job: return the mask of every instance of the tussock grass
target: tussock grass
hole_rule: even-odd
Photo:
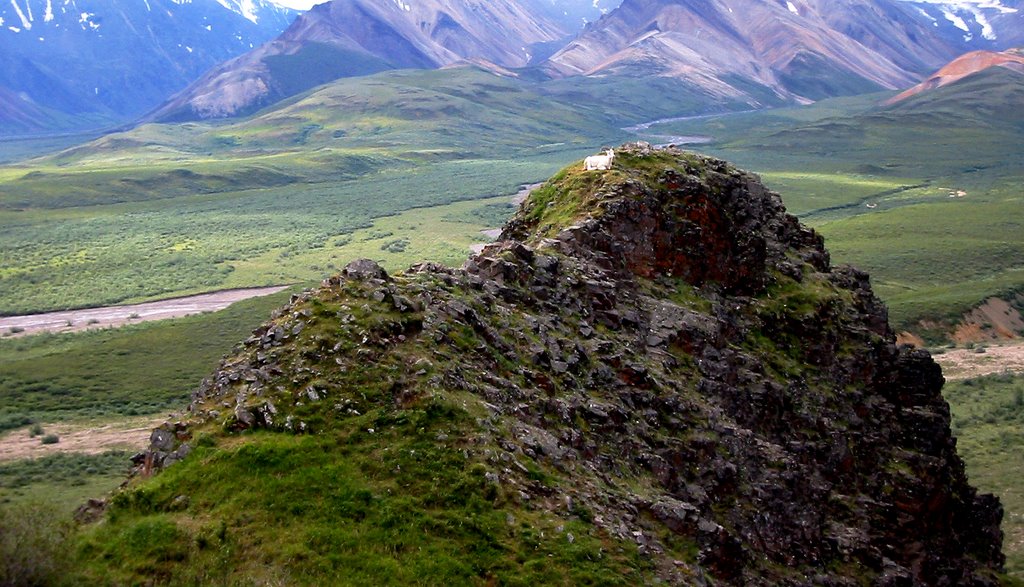
[[[570,517],[569,521],[526,506],[487,480],[485,465],[468,461],[458,446],[437,440],[438,434],[454,439],[471,425],[466,412],[453,408],[429,409],[404,410],[398,419],[378,409],[339,425],[334,433],[303,437],[268,432],[249,435],[241,445],[209,437],[188,460],[116,497],[106,523],[92,527],[78,540],[77,559],[83,570],[76,580],[126,583],[155,578],[161,583],[241,583],[273,581],[299,585],[328,584],[428,585],[475,584],[625,585],[641,583],[646,564],[631,547],[610,541],[586,522]],[[243,555],[259,552],[258,559]]]

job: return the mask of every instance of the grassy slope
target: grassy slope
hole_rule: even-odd
[[[1016,156],[1024,142],[1024,117],[1016,106],[1024,97],[1024,76],[997,69],[888,109],[877,107],[879,96],[832,100],[810,107],[677,123],[651,132],[712,135],[717,140],[706,149],[758,172],[783,195],[789,209],[823,232],[835,261],[857,265],[871,272],[877,290],[890,305],[894,322],[901,328],[915,328],[921,318],[953,319],[989,296],[1024,286],[1024,250],[1019,245],[1024,219],[1024,196],[1018,187],[1024,174],[1024,160]],[[966,191],[964,198],[949,198],[951,192]]]
[[[614,543],[594,531],[592,525],[528,509],[485,479],[485,466],[467,460],[458,446],[437,441],[438,434],[455,435],[468,424],[466,415],[457,409],[408,410],[399,421],[373,411],[330,434],[302,438],[272,433],[254,435],[235,446],[202,447],[185,462],[134,491],[120,495],[108,523],[92,528],[80,541],[77,556],[85,570],[71,581],[104,584],[152,579],[173,584],[227,583],[448,585],[453,584],[606,584],[636,584],[645,565],[634,548]],[[193,499],[174,506],[176,496],[185,494]]]

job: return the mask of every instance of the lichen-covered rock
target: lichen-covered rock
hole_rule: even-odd
[[[527,507],[587,520],[613,540],[633,544],[653,561],[657,578],[677,585],[710,580],[735,585],[993,585],[1002,563],[999,501],[969,486],[950,431],[941,372],[925,351],[896,347],[883,304],[873,295],[866,275],[851,268],[832,268],[820,237],[786,214],[778,196],[764,188],[757,178],[719,161],[676,150],[626,145],[609,172],[564,171],[532,194],[500,237],[458,270],[423,263],[392,277],[371,261],[356,261],[317,290],[297,296],[194,393],[185,428],[217,427],[230,433],[258,428],[316,435],[371,409],[400,411],[429,397],[454,397],[477,417],[477,430],[460,439],[439,434],[438,442],[459,443],[467,459],[487,467],[486,479]],[[170,427],[155,436],[149,461],[158,465],[184,457],[175,446],[189,435]],[[679,559],[679,544],[692,544],[695,557]]]

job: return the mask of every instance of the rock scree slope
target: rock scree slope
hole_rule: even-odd
[[[240,345],[196,391],[185,413],[154,431],[133,483],[112,498],[104,523],[91,530],[94,551],[112,546],[154,515],[183,536],[217,523],[239,560],[257,560],[277,577],[301,583],[332,576],[400,583],[408,570],[449,581],[513,584],[547,583],[793,585],[996,585],[1002,563],[999,501],[970,487],[950,431],[941,370],[925,351],[896,346],[884,306],[872,293],[867,275],[850,267],[832,267],[821,237],[799,223],[755,176],[701,155],[638,143],[619,147],[613,170],[593,173],[569,166],[531,194],[497,240],[456,270],[426,262],[391,276],[370,260],[355,261],[315,290],[299,294]],[[161,564],[161,577],[179,580],[211,556],[193,545]],[[108,562],[104,574],[138,578],[150,567]],[[236,580],[256,572],[239,563],[226,573]]]

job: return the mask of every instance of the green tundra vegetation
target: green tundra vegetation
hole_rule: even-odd
[[[1007,556],[1007,571],[1010,576],[1024,584],[1024,488],[1021,484],[1020,473],[1024,468],[1024,390],[1024,375],[999,374],[947,382],[943,393],[951,405],[953,433],[958,439],[958,451],[965,461],[971,483],[1000,497],[1005,510],[1003,525],[1004,537],[1004,551]]]
[[[38,422],[43,424],[58,421],[106,421],[119,418],[180,410],[187,402],[189,391],[215,368],[220,358],[261,322],[269,318],[272,310],[287,301],[288,291],[239,302],[223,311],[170,320],[68,334],[47,334],[15,338],[0,339],[0,387],[4,401],[0,407],[0,432]]]

